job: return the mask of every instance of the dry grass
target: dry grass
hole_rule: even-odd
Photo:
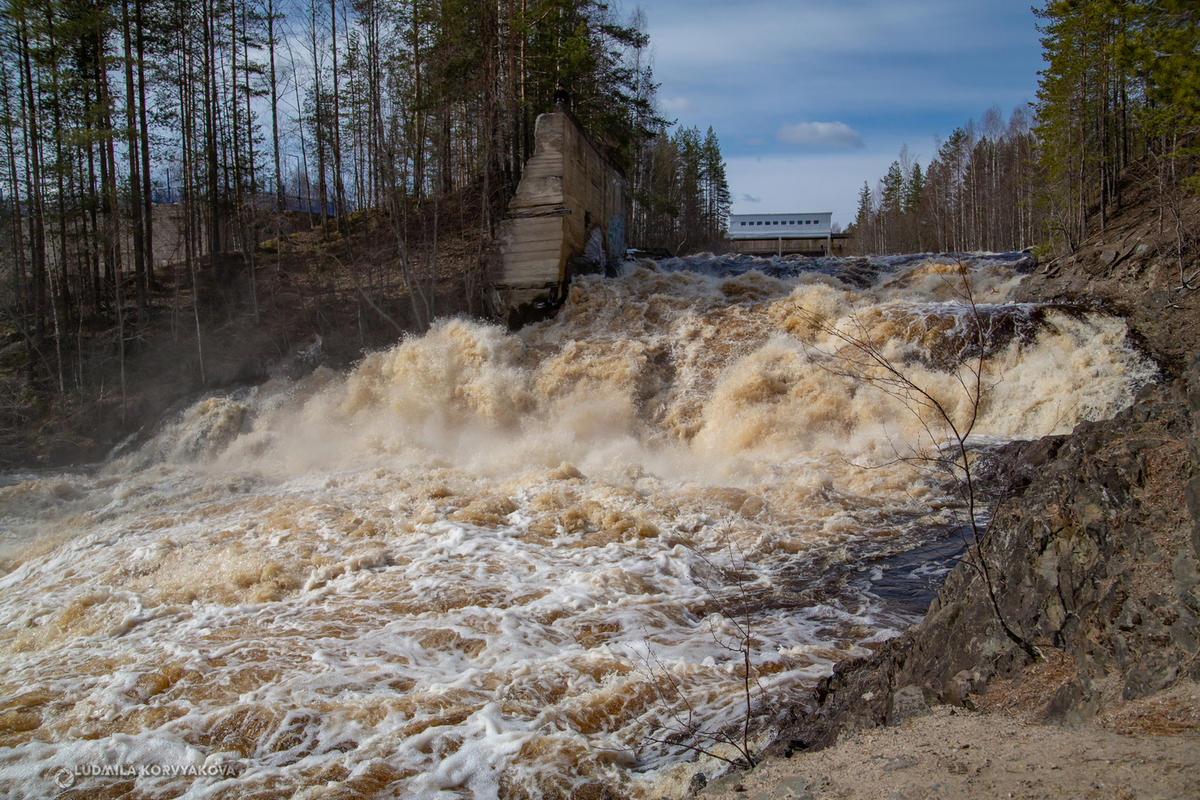
[[[979,710],[986,713],[1004,713],[1025,719],[1032,719],[1038,716],[1060,690],[1076,679],[1078,672],[1074,659],[1067,653],[1051,646],[1045,640],[1036,643],[1046,659],[1030,665],[1014,678],[992,680],[983,694],[973,697]]]
[[[1174,736],[1200,730],[1200,685],[1186,680],[1166,691],[1153,696],[1119,704],[1098,715],[1097,722],[1103,727],[1125,735],[1144,734],[1159,736]]]

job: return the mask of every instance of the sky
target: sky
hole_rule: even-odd
[[[643,10],[650,40],[659,104],[667,118],[704,131],[711,125],[717,133],[726,162],[735,213],[806,212],[832,211],[835,225],[853,222],[863,181],[874,187],[906,144],[911,157],[925,166],[941,142],[955,129],[997,105],[1006,124],[1013,110],[1034,101],[1042,54],[1030,0],[842,0],[820,3],[809,0],[624,0],[623,11]]]

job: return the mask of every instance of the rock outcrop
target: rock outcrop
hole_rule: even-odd
[[[1177,251],[1150,235],[1151,213],[1139,205],[1072,257],[1050,262],[1024,281],[1020,299],[1069,301],[1125,314],[1133,335],[1161,366],[1161,379],[1143,390],[1134,405],[1110,420],[1081,424],[1070,435],[1008,445],[979,467],[994,498],[993,516],[981,550],[995,588],[996,604],[1010,630],[1036,650],[1036,659],[999,624],[978,566],[966,560],[951,573],[921,624],[864,659],[843,663],[819,685],[808,708],[795,709],[793,726],[774,748],[779,751],[824,747],[848,730],[897,723],[935,703],[1003,707],[1046,721],[1080,722],[1118,703],[1145,697],[1187,678],[1200,679],[1200,355],[1200,292],[1180,284]],[[1194,255],[1184,270],[1196,270]]]

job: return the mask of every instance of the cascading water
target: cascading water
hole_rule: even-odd
[[[831,329],[858,331],[957,414],[967,413],[955,372],[975,318],[990,331],[977,436],[984,441],[1058,433],[1126,407],[1154,370],[1128,343],[1122,321],[1069,309],[1005,304],[1019,255],[994,255],[967,260],[977,312],[956,299],[957,264],[947,259],[700,259],[629,263],[620,279],[580,279],[557,318],[515,333],[456,319],[367,358],[347,376],[326,372],[198,402],[145,445],[89,473],[10,477],[0,485],[0,787],[6,796],[242,798],[582,796],[602,785],[642,798],[678,793],[704,761],[670,740],[679,714],[710,732],[737,729],[744,713],[736,609],[750,616],[757,738],[769,737],[772,714],[842,659],[892,635],[920,611],[881,587],[947,568],[936,548],[965,516],[951,489],[899,454],[927,436],[912,410],[828,364],[841,345]]]

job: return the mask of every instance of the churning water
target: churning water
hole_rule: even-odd
[[[982,442],[1063,432],[1127,406],[1154,370],[1129,344],[1122,321],[1076,310],[1004,303],[1017,281],[1018,254],[967,259],[977,312],[962,302],[957,266],[947,259],[803,260],[700,259],[629,263],[622,278],[578,280],[558,318],[512,333],[477,322],[449,319],[342,374],[324,371],[198,402],[143,446],[88,473],[10,477],[0,492],[0,791],[10,797],[244,798],[602,796],[601,785],[646,798],[678,792],[704,763],[682,747],[679,720],[709,732],[736,730],[745,713],[738,625],[749,613],[754,735],[768,737],[774,714],[845,656],[863,652],[914,619],[913,586],[945,569],[945,537],[965,519],[952,487],[911,458],[939,427],[855,376],[855,355],[834,329],[870,343],[961,421],[971,410],[960,382],[976,321],[989,332],[977,435]]]

